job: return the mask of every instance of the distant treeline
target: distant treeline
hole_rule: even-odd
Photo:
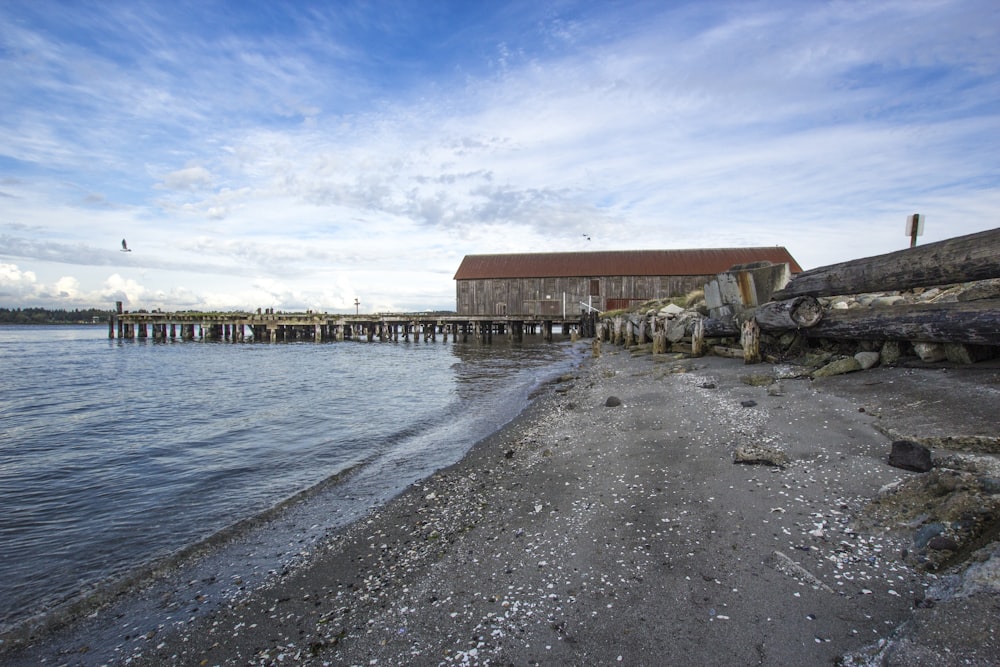
[[[57,309],[53,310],[41,308],[18,308],[12,309],[0,308],[0,324],[82,324],[103,323],[108,321],[111,311],[97,309],[69,310]]]

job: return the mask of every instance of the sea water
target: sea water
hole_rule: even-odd
[[[0,631],[94,591],[209,540],[224,541],[241,533],[232,527],[269,512],[312,489],[324,489],[324,530],[338,527],[438,469],[457,461],[474,443],[501,427],[525,407],[530,393],[544,381],[565,372],[580,360],[578,350],[567,343],[512,343],[501,337],[488,344],[459,342],[356,342],[279,344],[107,339],[107,327],[0,326]]]

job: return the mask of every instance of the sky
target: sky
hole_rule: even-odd
[[[906,216],[919,211],[927,219],[920,244],[1000,227],[1000,4],[996,0],[770,1],[363,1],[3,0],[0,4],[0,307],[108,308],[180,310],[391,311],[455,310],[455,272],[466,254],[783,246],[807,269],[907,248]]]

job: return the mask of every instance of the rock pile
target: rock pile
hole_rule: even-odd
[[[938,572],[972,559],[975,552],[1000,535],[1000,461],[992,457],[958,454],[948,454],[935,460],[930,471],[916,475],[882,489],[869,505],[865,513],[865,521],[873,526],[904,535],[910,543],[901,555],[910,564],[925,571]]]

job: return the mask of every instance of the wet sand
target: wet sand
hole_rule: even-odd
[[[922,428],[989,432],[995,395],[978,391],[982,377],[951,372],[947,391],[941,392],[942,370],[885,369],[825,380],[785,379],[779,391],[742,382],[742,375],[776,373],[775,367],[712,357],[693,360],[640,356],[606,346],[603,356],[586,361],[573,378],[548,386],[523,415],[467,455],[304,555],[299,565],[274,574],[263,588],[233,596],[206,614],[192,611],[208,603],[195,581],[172,595],[185,598],[170,619],[150,627],[104,610],[86,621],[93,627],[116,627],[119,640],[99,650],[87,645],[85,629],[5,657],[15,664],[253,665],[395,665],[478,664],[505,665],[824,665],[871,645],[909,621],[934,577],[911,570],[898,556],[905,545],[894,533],[856,530],[852,517],[885,485],[914,474],[885,465],[890,433],[905,432],[916,412]],[[734,464],[733,449],[743,443],[782,449],[792,460],[787,467]],[[1000,655],[996,641],[965,648],[955,636],[942,638],[957,660],[972,655],[972,664],[995,664]],[[917,410],[896,399],[926,390],[940,398]]]

